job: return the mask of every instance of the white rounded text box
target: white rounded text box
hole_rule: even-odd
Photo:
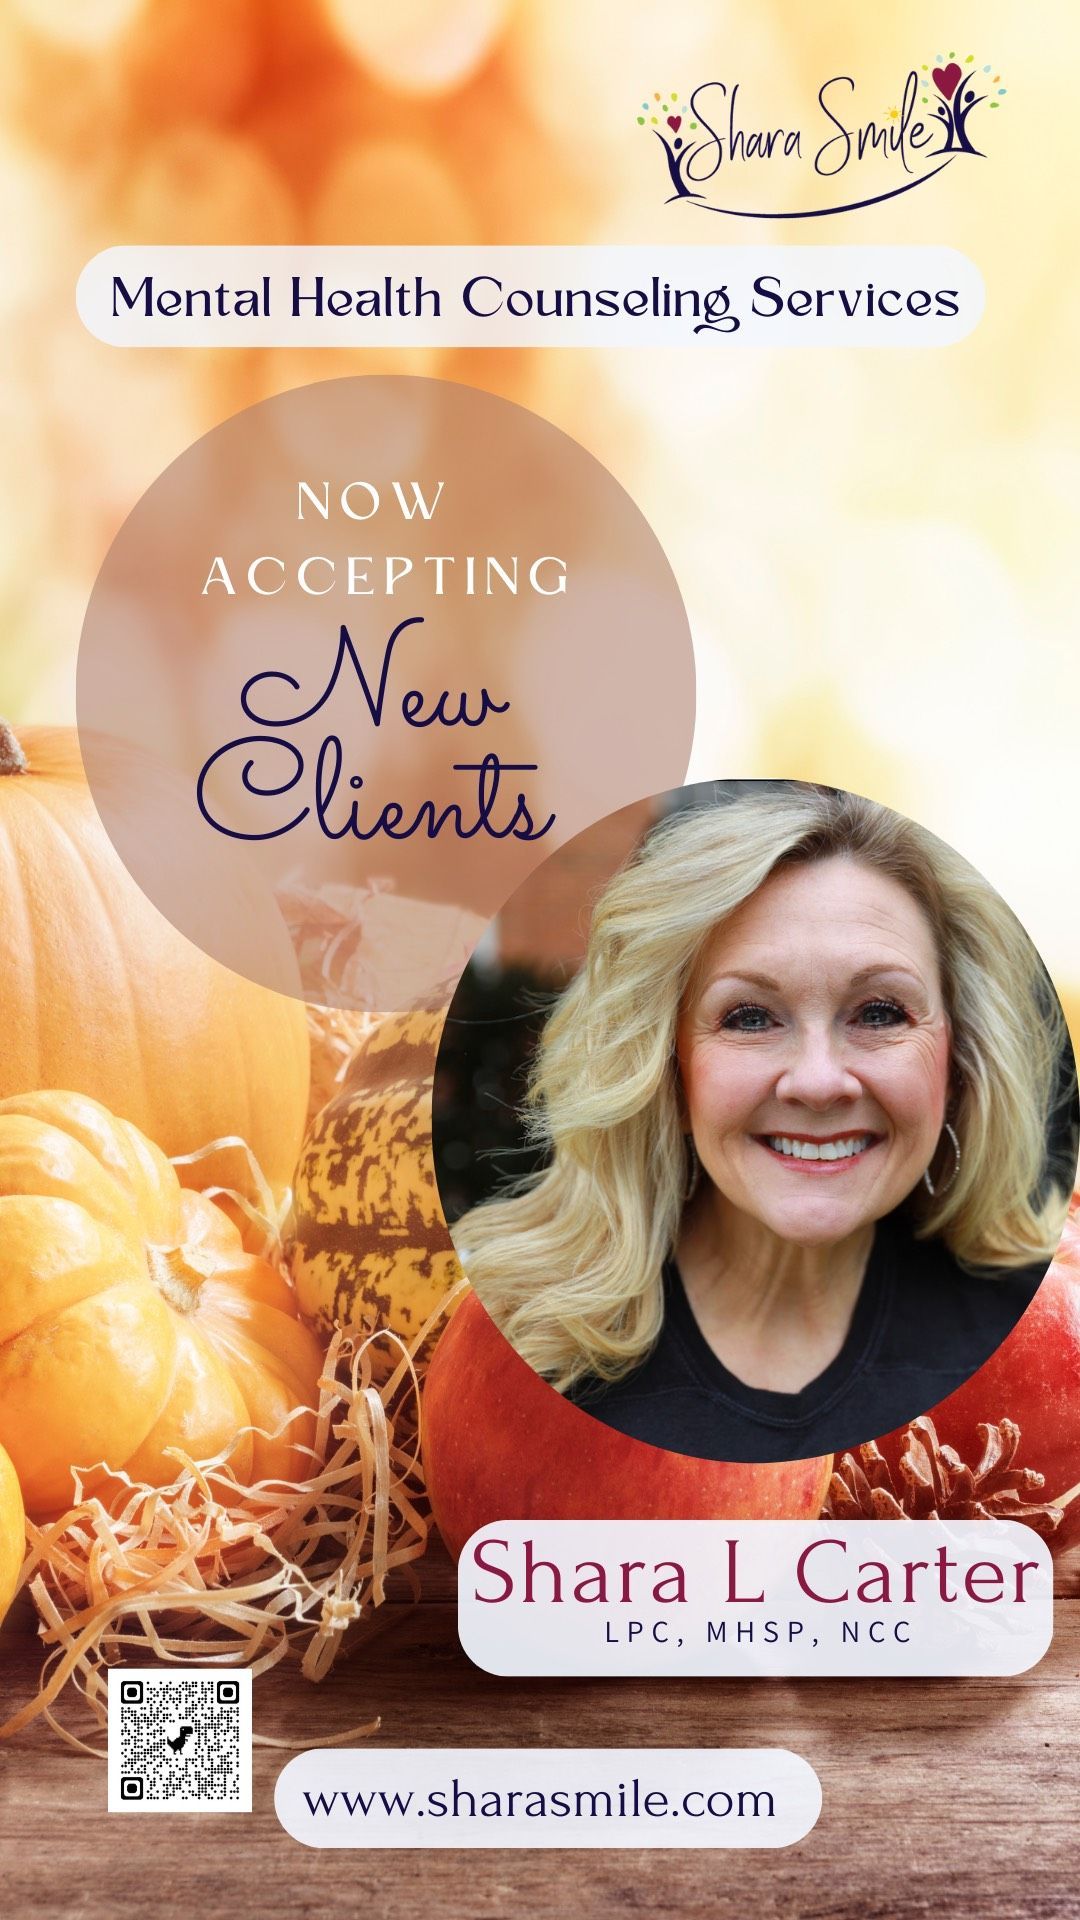
[[[804,1759],[784,1749],[529,1749],[501,1748],[383,1749],[310,1751],[290,1760],[277,1779],[274,1804],[280,1824],[297,1841],[314,1848],[568,1848],[775,1848],[791,1845],[809,1833],[821,1813],[821,1789],[816,1773]]]
[[[117,246],[95,255],[83,269],[76,290],[77,309],[88,331],[109,344],[133,347],[563,347],[684,346],[717,350],[723,345],[943,347],[968,335],[981,318],[985,296],[980,270],[961,251],[938,245],[363,247]]]
[[[1011,1522],[582,1521],[496,1522],[471,1536],[458,1565],[459,1636],[473,1663],[494,1674],[583,1676],[738,1675],[957,1676],[1014,1674],[1037,1664],[1052,1638],[1052,1563],[1048,1547],[1030,1528]]]

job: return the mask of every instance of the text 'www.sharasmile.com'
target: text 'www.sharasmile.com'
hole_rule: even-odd
[[[701,1787],[674,1796],[659,1787],[649,1787],[636,1776],[628,1781],[620,1781],[611,1788],[466,1788],[455,1776],[444,1789],[432,1788],[420,1795],[407,1791],[333,1789],[329,1791],[304,1791],[302,1797],[312,1818],[346,1815],[350,1818],[383,1820],[408,1817],[459,1820],[573,1819],[620,1820],[646,1818],[774,1819],[774,1796],[768,1789]]]

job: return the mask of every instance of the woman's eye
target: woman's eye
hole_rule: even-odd
[[[763,1006],[747,1003],[739,1006],[727,1013],[720,1023],[722,1030],[741,1032],[753,1032],[764,1031],[773,1024],[772,1016]]]
[[[872,1028],[896,1026],[907,1022],[907,1016],[904,1010],[898,1003],[885,1000],[877,1000],[864,1004],[856,1014],[856,1021],[862,1026]]]

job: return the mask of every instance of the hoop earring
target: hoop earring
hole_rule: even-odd
[[[959,1173],[961,1162],[961,1153],[959,1140],[956,1132],[950,1122],[946,1121],[943,1130],[948,1136],[952,1146],[954,1161],[950,1177],[944,1185],[936,1187],[931,1180],[929,1170],[924,1171],[923,1180],[930,1197],[940,1197],[949,1191],[954,1184]]]
[[[683,1197],[684,1207],[696,1192],[701,1176],[701,1164],[692,1135],[686,1134],[688,1167],[687,1180]]]

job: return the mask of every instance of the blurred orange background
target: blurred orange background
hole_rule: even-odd
[[[1080,893],[1071,876],[1080,543],[1074,537],[1080,446],[1073,343],[1080,260],[1067,224],[1075,164],[1073,77],[1080,22],[1061,11],[1052,30],[999,0],[898,9],[846,0],[808,9],[787,1],[668,0],[391,0],[6,0],[0,15],[0,613],[0,711],[15,720],[71,721],[79,628],[92,581],[117,526],[160,469],[208,427],[263,396],[319,378],[386,369],[439,374],[497,391],[548,416],[599,456],[646,512],[670,556],[692,616],[699,667],[699,713],[690,778],[796,774],[854,788],[910,812],[960,848],[1001,890],[1033,934],[1066,1000],[1080,1009]],[[518,243],[669,240],[716,244],[763,236],[667,207],[655,148],[633,123],[642,94],[736,76],[759,102],[810,100],[826,74],[849,71],[884,117],[912,66],[955,50],[1001,69],[1009,91],[986,134],[987,159],[954,166],[923,192],[830,224],[827,240],[950,244],[971,255],[987,282],[987,312],[972,337],[948,350],[748,350],[709,338],[671,349],[450,352],[114,350],[91,339],[76,320],[73,285],[86,258],[106,245],[145,242]],[[770,223],[769,242],[824,237]]]

